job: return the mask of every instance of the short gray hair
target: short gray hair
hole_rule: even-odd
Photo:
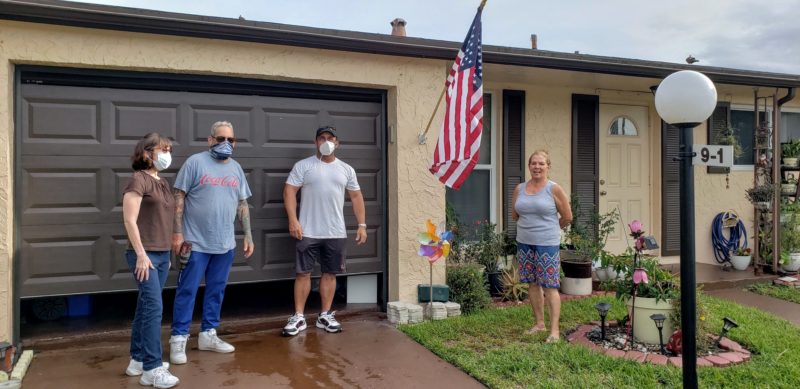
[[[232,131],[234,128],[231,122],[227,121],[218,121],[211,125],[211,137],[216,136],[216,129],[220,127],[229,127]]]

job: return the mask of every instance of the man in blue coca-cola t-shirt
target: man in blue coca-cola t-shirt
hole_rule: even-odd
[[[186,364],[185,353],[196,295],[201,280],[205,277],[202,320],[198,343],[198,349],[226,353],[234,351],[234,347],[218,338],[215,329],[219,325],[221,306],[230,269],[233,261],[235,248],[234,221],[239,216],[245,236],[243,246],[245,258],[249,258],[254,249],[250,223],[249,208],[247,199],[252,195],[241,166],[231,158],[236,141],[231,122],[218,122],[213,125],[208,141],[209,150],[191,156],[181,168],[175,181],[176,210],[173,241],[173,249],[176,253],[184,241],[192,243],[191,255],[185,268],[180,271],[173,312],[172,335],[170,339],[170,359],[173,364]]]

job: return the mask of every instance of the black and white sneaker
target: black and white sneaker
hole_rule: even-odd
[[[282,336],[292,336],[296,335],[307,328],[307,324],[305,319],[303,315],[297,313],[290,317],[287,324],[283,329]]]
[[[331,311],[327,312],[320,313],[320,314],[316,323],[316,327],[319,328],[324,329],[328,332],[333,333],[337,333],[342,331],[341,325],[334,317],[336,311]]]

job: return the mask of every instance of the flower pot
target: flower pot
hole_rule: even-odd
[[[783,161],[784,165],[792,167],[794,167],[798,166],[798,158],[783,158]]]
[[[595,273],[597,277],[598,280],[602,282],[606,281],[610,278],[607,272],[607,268],[599,267],[595,269]]]
[[[567,260],[561,259],[561,267],[564,273],[565,277],[576,278],[587,278],[591,279],[592,275],[592,262],[588,261],[578,260]]]
[[[489,291],[491,296],[495,297],[503,295],[503,289],[502,272],[485,272],[487,278]]]
[[[674,326],[669,318],[673,310],[673,307],[670,300],[661,300],[657,302],[655,298],[650,298],[636,297],[635,302],[635,307],[633,315],[633,329],[635,340],[645,343],[659,345],[659,332],[654,322],[650,317],[652,314],[660,313],[666,316],[669,320],[665,320],[662,332],[665,344],[674,331]],[[628,299],[626,303],[630,314],[631,310],[633,299]]]
[[[767,211],[771,209],[771,202],[754,202],[753,204],[754,208],[755,208],[762,211]]]
[[[614,268],[613,266],[609,266],[606,268],[606,272],[609,280],[622,279],[624,275],[624,272],[617,272]]]
[[[570,295],[590,295],[592,292],[592,278],[577,278],[565,277],[561,279],[561,287],[560,289],[562,293]]]
[[[784,194],[795,194],[797,190],[797,184],[781,184],[781,193]]]
[[[746,270],[749,265],[751,260],[751,256],[742,256],[732,255],[730,260],[733,267],[737,270]]]
[[[788,272],[797,272],[800,268],[800,253],[790,253],[790,257],[791,261],[789,263],[785,265],[781,265],[782,270]]]

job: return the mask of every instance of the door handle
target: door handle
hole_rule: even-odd
[[[604,190],[601,190],[599,194],[602,196],[604,196],[608,193]]]

